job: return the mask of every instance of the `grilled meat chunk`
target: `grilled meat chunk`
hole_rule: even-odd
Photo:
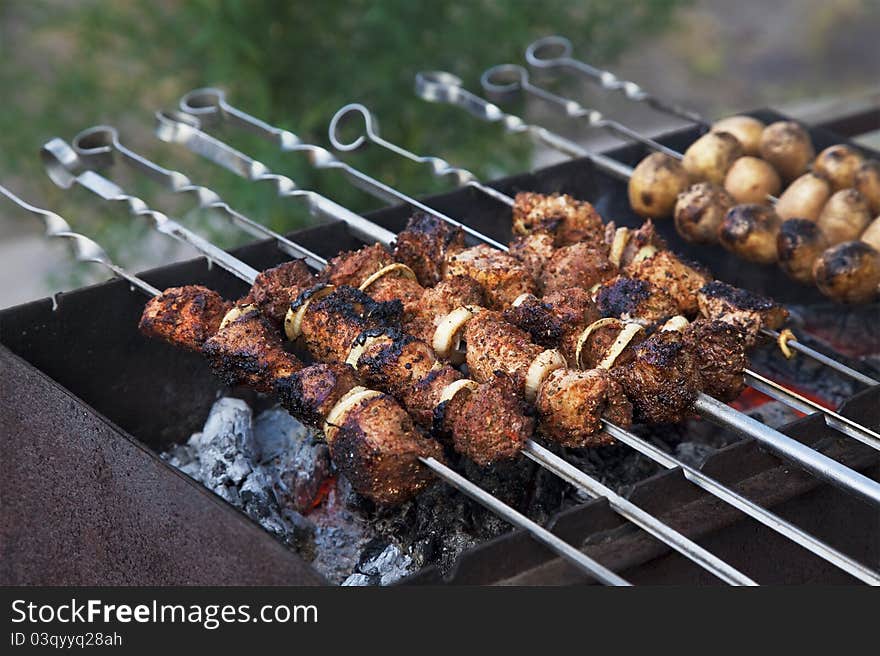
[[[648,258],[635,261],[627,266],[624,270],[625,275],[652,283],[657,288],[661,289],[673,299],[677,305],[679,314],[693,316],[698,311],[697,292],[712,279],[703,269],[684,262],[669,250],[659,250]]]
[[[748,364],[743,331],[736,325],[718,320],[697,320],[687,326],[684,332],[685,343],[693,354],[700,376],[702,391],[719,400],[726,402],[736,399],[742,392],[745,386],[744,371]]]
[[[580,357],[575,357],[576,353],[570,361],[580,367],[586,369],[598,367],[606,358],[613,361],[613,366],[619,366],[632,361],[635,356],[635,347],[647,338],[644,329],[631,335],[631,339],[615,354],[611,351],[627,324],[621,321],[615,321],[594,327],[584,340],[580,350]],[[583,331],[576,336],[579,341]]]
[[[356,339],[364,332],[373,329],[395,328],[400,326],[402,318],[402,305],[399,301],[377,302],[365,293],[351,287],[341,286],[324,296],[310,302],[302,318],[301,325],[302,338],[308,350],[317,361],[328,362],[345,362]],[[291,306],[294,311],[309,298],[308,294],[310,290],[306,290]]]
[[[418,211],[410,218],[404,231],[400,232],[395,244],[393,254],[395,260],[404,263],[412,269],[421,285],[425,287],[431,287],[437,284],[443,277],[442,263],[453,253],[464,249],[464,232],[459,228],[451,225],[438,218]]]
[[[396,504],[412,498],[433,480],[433,474],[419,462],[419,457],[432,457],[442,461],[442,448],[440,444],[423,436],[418,430],[410,417],[391,396],[380,394],[361,401],[348,411],[327,433],[329,449],[334,463],[350,482],[356,491],[379,504]]]
[[[652,220],[648,219],[636,230],[627,229],[627,240],[625,245],[621,252],[619,266],[625,267],[633,262],[646,248],[653,252],[654,250],[659,251],[668,249],[665,241],[657,232],[654,224]]]
[[[587,242],[582,242],[560,248],[555,251],[543,269],[541,279],[545,293],[553,292],[564,289],[579,287],[589,290],[596,285],[614,277],[617,273],[617,267],[608,260],[606,254],[596,249]]]
[[[632,423],[632,405],[624,394],[622,388],[607,371],[599,369],[587,370],[559,369],[550,373],[540,391],[536,401],[536,406],[542,418],[541,433],[565,447],[594,447],[614,442],[608,434],[601,431],[603,418],[625,428]]]
[[[157,338],[192,351],[200,351],[204,342],[216,333],[224,316],[231,306],[215,292],[202,286],[191,285],[180,287],[169,288],[147,302],[140,319],[139,330],[148,337]]]
[[[281,325],[291,304],[303,290],[313,286],[316,280],[303,260],[292,260],[261,272],[256,278],[248,296],[248,301],[257,305],[265,316],[277,324]]]
[[[337,257],[332,258],[318,276],[319,280],[335,286],[347,286],[358,288],[369,275],[394,262],[389,252],[380,244],[376,243],[370,246],[366,246],[358,250],[340,253]]]
[[[509,254],[494,249],[487,245],[480,245],[454,253],[446,259],[446,275],[464,275],[470,277],[480,284],[483,289],[488,303],[493,308],[502,309],[508,306],[519,296],[524,293],[535,293],[536,284],[524,266]]]
[[[228,386],[244,384],[264,393],[272,393],[277,379],[288,377],[303,367],[295,356],[285,351],[280,332],[273,322],[264,316],[256,306],[242,306],[240,316],[229,321],[204,343],[202,350],[208,361],[213,372]]]
[[[532,277],[540,284],[542,273],[545,266],[556,250],[553,235],[543,232],[536,232],[516,237],[509,245],[509,253],[523,265]]]
[[[506,375],[497,373],[492,379],[482,384],[474,391],[464,390],[458,393],[441,408],[444,424],[452,435],[455,450],[467,456],[479,465],[484,466],[517,456],[534,431],[534,419],[525,413],[525,408],[514,382]],[[492,412],[487,414],[487,408],[491,408]]]
[[[604,283],[596,295],[596,304],[602,316],[619,318],[625,321],[633,321],[646,326],[650,326],[677,314],[678,310],[675,301],[661,289],[647,281],[623,276],[619,276]]]
[[[410,392],[415,383],[425,378],[437,361],[434,352],[428,344],[396,329],[367,330],[354,341],[355,345],[362,345],[363,351],[360,355],[355,366],[362,377],[376,387],[387,391],[397,398],[402,398]]]
[[[435,330],[444,317],[457,308],[464,306],[483,306],[486,302],[482,287],[471,277],[456,275],[444,279],[435,286],[424,289],[415,311],[409,315],[405,323],[405,331],[428,343],[432,342]]]
[[[547,195],[522,191],[516,195],[513,208],[513,233],[519,235],[526,235],[536,232],[543,232],[553,235],[557,248],[580,242],[587,242],[598,249],[604,248],[604,225],[601,218],[592,205],[584,201],[579,201],[568,195],[556,194]]]
[[[701,380],[695,359],[681,334],[675,331],[659,331],[635,347],[635,356],[631,362],[612,368],[611,373],[622,386],[633,406],[635,419],[647,423],[659,424],[680,422],[687,417],[700,389]]]
[[[358,379],[355,371],[350,365],[339,363],[319,363],[308,366],[289,376],[280,378],[275,381],[275,390],[282,406],[292,415],[307,425],[320,428],[326,416],[342,397],[358,385]]]
[[[770,299],[716,280],[708,283],[699,290],[697,297],[700,312],[706,319],[718,319],[738,326],[744,330],[748,346],[753,346],[762,327],[775,330],[781,328],[788,316],[788,311],[778,303]]]
[[[485,382],[492,379],[496,371],[504,372],[512,378],[517,390],[524,390],[527,371],[534,360],[544,349],[531,341],[528,333],[505,321],[502,315],[493,311],[482,311],[469,321],[465,327],[464,338],[467,344],[466,359],[470,375],[479,382]]]

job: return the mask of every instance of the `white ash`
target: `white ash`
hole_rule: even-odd
[[[411,572],[413,561],[409,555],[401,551],[399,547],[393,544],[388,544],[380,553],[367,561],[358,565],[358,571],[347,578],[341,585],[346,586],[388,585],[402,578]]]

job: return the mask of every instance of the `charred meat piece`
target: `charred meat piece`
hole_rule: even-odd
[[[471,376],[480,383],[492,380],[496,371],[502,371],[513,378],[517,390],[524,390],[527,372],[533,361],[544,349],[531,341],[529,334],[505,321],[500,313],[489,311],[482,311],[469,321],[465,328],[464,337],[467,344],[467,364]]]
[[[625,321],[633,321],[648,327],[678,314],[677,304],[661,289],[647,281],[623,276],[619,276],[604,283],[596,295],[596,304],[602,316],[619,318]]]
[[[630,363],[614,367],[611,371],[613,376],[622,386],[633,406],[635,420],[653,424],[676,423],[684,420],[688,415],[700,389],[701,380],[695,359],[685,342],[683,335],[675,331],[658,331],[635,348],[635,357]]]
[[[579,201],[568,195],[556,194],[547,195],[522,191],[516,195],[513,208],[513,233],[519,235],[526,235],[536,232],[544,232],[554,236],[556,246],[561,247],[580,242],[587,242],[598,249],[604,248],[604,225],[601,218],[592,205],[584,201]]]
[[[241,308],[241,315],[229,321],[204,343],[202,350],[208,361],[213,372],[228,386],[244,384],[264,393],[272,393],[277,379],[288,377],[303,367],[295,356],[285,351],[280,332],[274,323],[264,316],[257,307],[252,305]]]
[[[697,292],[712,279],[705,271],[695,265],[687,264],[669,250],[660,250],[649,257],[632,263],[623,270],[627,276],[649,282],[656,287],[661,289],[673,299],[677,305],[679,314],[693,316],[698,311]]]
[[[632,406],[625,395],[621,386],[607,371],[599,369],[587,370],[559,369],[550,373],[541,388],[536,401],[536,406],[542,418],[541,433],[565,447],[591,447],[609,444],[613,441],[609,435],[601,431],[601,419],[604,418],[620,426],[630,426],[632,419]]]
[[[442,264],[450,254],[464,249],[464,232],[459,228],[451,225],[433,216],[418,211],[411,217],[404,231],[400,232],[396,241],[393,253],[395,260],[404,263],[412,269],[421,285],[425,287],[432,287],[443,278]]]
[[[700,289],[697,295],[700,312],[706,319],[718,319],[738,326],[744,330],[747,337],[747,346],[754,345],[761,327],[776,330],[783,325],[788,316],[788,311],[778,303],[770,299],[716,280],[708,283]]]
[[[356,339],[364,332],[373,329],[395,328],[400,326],[402,318],[402,305],[399,301],[377,302],[365,293],[351,287],[343,286],[335,289],[328,294],[310,302],[302,318],[301,325],[302,338],[308,350],[317,361],[328,362],[345,362]],[[291,306],[294,311],[309,298],[307,289]]]
[[[410,417],[391,396],[379,394],[364,399],[342,415],[327,433],[329,449],[334,463],[350,482],[357,492],[379,504],[396,504],[412,498],[433,480],[433,473],[420,463],[419,457],[432,457],[442,461],[442,448],[440,444],[423,436],[418,430]]]
[[[700,375],[702,391],[719,400],[726,402],[736,399],[742,392],[745,386],[744,370],[749,365],[745,348],[743,331],[735,325],[719,320],[697,320],[687,326],[684,332],[685,343],[693,354]]]
[[[523,265],[533,279],[540,283],[542,274],[545,266],[555,252],[554,238],[550,233],[536,232],[530,234],[518,236],[509,244],[509,253]]]
[[[204,342],[216,333],[224,316],[231,306],[215,292],[202,286],[191,285],[189,286],[169,288],[147,302],[140,320],[139,329],[145,336],[162,340],[189,350],[200,351]]]
[[[358,288],[366,278],[382,268],[395,262],[389,252],[380,244],[376,244],[362,248],[356,251],[343,252],[336,257],[331,259],[318,276],[321,281],[337,286],[348,286]]]
[[[614,277],[617,273],[617,267],[611,263],[603,252],[597,250],[588,243],[582,242],[557,249],[544,267],[541,278],[545,294],[564,289],[579,287],[589,290],[596,285]]]
[[[338,363],[319,363],[308,366],[293,374],[275,381],[275,391],[282,406],[292,415],[305,424],[318,428],[322,426],[323,420],[342,397],[358,385],[357,373],[350,365]]]
[[[434,352],[428,344],[396,329],[367,330],[354,341],[355,346],[363,349],[355,365],[358,372],[362,377],[376,387],[387,391],[397,398],[401,398],[407,394],[415,383],[426,377],[437,361]]]
[[[256,278],[249,294],[249,301],[258,306],[264,315],[279,325],[283,322],[290,305],[302,291],[314,285],[316,280],[303,260],[292,260],[261,272]]]
[[[481,466],[516,457],[534,431],[534,420],[525,413],[525,408],[515,384],[509,377],[499,373],[473,391],[465,390],[458,393],[441,408],[444,418],[443,422],[453,437],[453,444],[456,451],[465,455]]]
[[[488,303],[493,308],[503,309],[509,305],[519,296],[524,293],[535,293],[536,284],[524,266],[509,254],[494,249],[487,245],[480,245],[457,252],[446,259],[446,275],[464,275],[472,278],[482,286]]]

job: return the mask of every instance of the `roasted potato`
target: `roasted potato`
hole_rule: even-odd
[[[655,152],[644,158],[635,168],[628,184],[628,193],[631,206],[634,211],[643,217],[658,218],[668,217],[672,215],[678,195],[689,186],[690,182],[688,175],[679,161],[663,153]]]
[[[834,191],[854,187],[855,177],[856,172],[864,162],[864,157],[854,149],[846,145],[838,144],[827,148],[818,154],[813,163],[812,170],[828,181]]]
[[[773,209],[765,205],[757,204],[745,204],[735,206],[727,213],[719,229],[719,241],[723,247],[747,260],[764,264],[774,263],[777,259],[777,240],[781,221]]]
[[[776,205],[776,211],[782,220],[793,218],[802,218],[817,221],[822,210],[831,195],[831,189],[828,182],[814,173],[806,173],[795,180],[780,196]]]
[[[860,192],[868,203],[873,214],[880,214],[880,163],[876,160],[867,160],[859,167],[854,176],[854,182],[853,186]]]
[[[767,126],[762,133],[760,144],[760,154],[762,158],[772,165],[786,182],[793,180],[804,173],[815,155],[815,151],[809,134],[798,124],[792,121],[779,121]]]
[[[877,250],[880,251],[880,215],[873,220],[863,232],[860,237],[860,240],[870,245]]]
[[[857,240],[871,221],[870,211],[865,200],[859,192],[854,189],[846,189],[833,193],[820,214],[817,223],[831,246],[842,242]]]
[[[877,295],[880,284],[880,252],[865,242],[859,241],[850,241],[841,243],[826,249],[815,263],[813,273],[816,284],[822,293],[837,301],[845,303],[862,303],[872,301]]]
[[[743,156],[736,160],[728,171],[724,181],[724,187],[737,203],[768,203],[768,196],[775,196],[779,193],[782,184],[778,173],[769,163],[757,157]]]
[[[698,139],[685,151],[682,163],[683,167],[694,181],[708,181],[717,184],[723,184],[725,176],[732,165],[743,153],[742,145],[733,135],[727,132],[709,132]]]
[[[674,217],[675,225],[678,232],[687,241],[695,243],[718,243],[718,230],[727,213],[735,204],[733,197],[721,186],[708,182],[701,182],[693,185],[679,195],[675,208]]]
[[[755,156],[760,155],[760,143],[765,124],[759,120],[748,116],[733,116],[717,121],[712,127],[712,132],[726,132],[731,134],[740,142],[744,155]]]
[[[817,223],[806,219],[793,218],[782,222],[777,239],[778,262],[783,271],[793,279],[804,284],[813,284],[813,267],[816,261],[828,246],[828,242]]]

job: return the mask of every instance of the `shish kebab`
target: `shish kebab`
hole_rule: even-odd
[[[416,77],[416,94],[430,102],[445,102],[459,106],[478,118],[487,122],[500,123],[510,133],[526,133],[540,142],[573,158],[585,158],[602,170],[625,181],[629,180],[633,172],[632,168],[602,154],[589,151],[578,144],[540,126],[526,123],[522,118],[506,112],[497,106],[463,88],[461,80],[452,74],[440,71],[418,73]],[[801,343],[795,339],[782,335],[790,348],[811,358],[822,364],[866,385],[876,385],[880,382]],[[780,333],[770,329],[761,329],[764,334],[780,340]]]
[[[323,415],[325,420],[342,421],[331,426],[327,436],[332,452],[335,444],[337,455],[333,460],[348,477],[353,473],[352,486],[364,488],[369,470],[376,476],[371,485],[378,484],[393,492],[390,481],[379,479],[378,474],[393,474],[396,467],[408,473],[406,481],[411,488],[415,481],[420,488],[430,478],[429,471],[513,525],[527,531],[537,540],[580,569],[605,584],[626,586],[627,581],[451,469],[442,462],[441,448],[437,443],[420,435],[410,418],[390,396],[358,387],[348,366],[312,365],[280,380],[291,386],[298,377],[301,381],[301,394],[294,410],[302,411],[301,419],[307,422]],[[115,264],[96,242],[71,230],[66,221],[55,213],[30,205],[0,185],[0,193],[46,223],[47,236],[62,238],[71,242],[78,261],[98,263],[152,298],[151,303],[167,294],[176,301],[183,302],[176,309],[183,312],[182,322],[156,323],[151,329],[177,341],[178,345],[194,349],[215,331],[222,332],[221,324],[230,305],[212,291],[197,285],[161,291]],[[259,320],[255,336],[258,343],[265,334],[263,322]],[[356,452],[364,456],[357,461],[361,470],[349,471]],[[331,415],[334,411],[346,415],[336,420]],[[273,334],[262,345],[273,342]],[[419,463],[427,469],[418,471]]]
[[[321,388],[312,379],[312,368],[291,376],[289,356],[279,347],[278,336],[269,334],[267,322],[278,327],[283,319],[288,333],[296,324],[311,355],[328,366],[340,366],[357,373],[371,385],[392,394],[424,429],[450,435],[454,449],[481,465],[523,454],[592,496],[606,498],[614,510],[726,582],[753,586],[752,580],[667,525],[528,438],[534,422],[520,412],[521,401],[504,374],[493,373],[477,383],[466,379],[456,370],[437,362],[429,346],[399,329],[400,299],[378,303],[355,287],[316,285],[303,261],[296,260],[249,278],[245,263],[213,253],[222,266],[253,286],[250,294],[224,315],[220,331],[205,340],[201,349],[217,374],[229,385],[247,384],[262,392],[275,391],[294,415],[317,423],[312,404],[300,409],[304,389]],[[143,333],[179,344],[178,336],[165,330],[178,314],[181,290],[173,289],[148,303],[141,326]],[[402,471],[389,478],[396,483],[389,496],[386,482],[358,471],[354,479],[356,489],[376,500],[397,501],[421,489],[421,479],[411,478],[418,485],[408,489],[402,482],[411,479],[410,460],[404,458]],[[78,155],[58,139],[51,141],[43,156],[57,165],[76,161]],[[583,436],[596,430],[596,414],[577,416],[569,413],[556,422],[572,421],[572,428]],[[352,403],[347,396],[330,409],[323,427],[332,432]],[[397,265],[366,272],[361,287],[377,284],[404,267]],[[118,191],[106,196],[126,203],[134,214],[153,212],[141,201]],[[428,307],[445,295],[453,301],[457,287],[471,294],[475,283],[460,282],[425,300]],[[86,181],[93,187],[99,178],[106,193],[114,184],[90,170]],[[71,174],[53,170],[53,179],[72,184]],[[618,418],[629,424],[629,402],[620,394],[626,413]],[[359,391],[352,399],[370,398],[379,391]],[[539,373],[546,362],[537,357],[533,369]],[[362,456],[346,463],[356,471]],[[156,165],[139,156],[139,167]],[[571,392],[589,395],[593,393],[572,386]],[[329,373],[322,370],[315,373],[319,381]],[[601,403],[592,412],[602,412]]]
[[[753,437],[779,455],[794,461],[814,474],[875,503],[880,502],[880,486],[874,481],[809,448],[701,393],[695,405],[701,413],[747,437]],[[161,112],[158,132],[162,138],[186,144],[190,149],[242,176],[255,181],[266,179],[278,182],[287,178],[266,172],[265,166],[200,131],[195,125],[196,117],[189,117],[188,121],[171,120]],[[268,125],[226,104],[218,90],[207,90],[208,98],[195,102],[198,113],[219,116],[218,111],[223,108],[223,116],[234,115],[237,122],[246,124],[267,137],[280,142],[283,149],[288,150],[287,143],[296,143],[298,148],[321,153],[319,158],[325,158],[326,149],[305,145],[293,134]],[[479,233],[428,207],[426,211],[472,234]],[[426,209],[425,205],[392,188],[393,194],[420,209]],[[391,189],[365,174],[357,172],[362,184],[371,179],[376,188]],[[592,156],[608,161],[610,166],[623,166],[601,155]],[[506,116],[497,107],[491,106],[501,117]],[[844,369],[848,368],[829,359],[832,364]],[[181,102],[181,107],[189,107],[188,103]],[[478,97],[475,102],[487,104]],[[813,351],[805,346],[799,350]],[[547,137],[552,141],[559,137]]]
[[[607,267],[609,259],[615,267],[632,269],[628,275],[665,286],[672,284],[680,303],[679,309],[686,312],[692,309],[697,290],[705,281],[702,272],[669,252],[648,221],[644,230],[617,229],[614,233],[613,221],[607,224],[604,244],[570,243],[571,239],[563,234],[560,249],[556,244],[560,239],[547,234],[547,229],[567,214],[592,213],[591,205],[564,195],[546,195],[522,192],[513,198],[481,183],[470,171],[453,166],[443,159],[418,155],[384,139],[377,133],[372,115],[364,105],[350,104],[338,110],[330,124],[329,137],[335,148],[345,151],[357,149],[368,142],[375,143],[411,161],[429,164],[436,176],[453,178],[460,186],[468,186],[512,208],[515,240],[506,248],[537,275],[546,266],[550,268],[552,279],[544,288],[550,291],[561,286],[592,285],[603,279],[603,271],[590,272],[591,266]],[[746,380],[752,387],[804,413],[821,412],[829,426],[876,449],[880,448],[880,435],[850,419],[751,370],[745,369]],[[774,334],[787,315],[786,311],[770,301],[760,299],[719,283],[708,288],[712,296],[701,294],[698,300],[705,305],[723,303],[750,304],[755,308],[763,308],[750,322],[749,333],[757,329]],[[351,142],[342,142],[338,128],[350,113],[360,114],[364,121],[364,132]],[[786,356],[790,356],[790,330],[778,334],[777,341]],[[742,307],[733,321],[741,324],[750,311]],[[624,263],[620,262],[622,254],[641,248],[634,266],[635,253],[630,252]],[[572,270],[582,272],[581,280],[571,277]],[[755,344],[757,336],[748,333],[748,344]],[[659,305],[661,310],[669,305],[668,301]],[[657,261],[651,258],[658,250]],[[687,290],[688,279],[694,281]]]
[[[746,513],[776,531],[865,582],[877,584],[880,580],[873,572],[763,508],[757,505],[699,471],[658,450],[634,435],[602,420],[606,431],[667,468],[680,467],[687,478],[705,490]],[[103,138],[97,139],[118,148],[121,154],[140,169],[149,166],[148,173],[153,177],[164,181],[175,191],[194,194],[200,201],[209,201],[211,207],[217,207],[229,213],[234,211],[221,200],[215,192],[192,184],[180,173],[159,168],[123,148],[112,134],[104,134]],[[572,477],[569,481],[576,486],[583,485],[583,474],[558,458],[555,463],[560,467],[557,471],[563,477]],[[526,445],[525,455],[533,459],[542,455],[542,447],[530,441]],[[278,240],[279,246],[286,252],[292,243],[275,233],[267,231]],[[288,189],[294,186],[291,180],[277,175],[280,189]],[[292,245],[307,255],[307,261],[313,262],[320,258],[297,244]],[[229,217],[240,224],[246,218],[233,216]],[[541,465],[553,464],[545,457],[540,459]],[[421,240],[416,234],[416,242]]]

